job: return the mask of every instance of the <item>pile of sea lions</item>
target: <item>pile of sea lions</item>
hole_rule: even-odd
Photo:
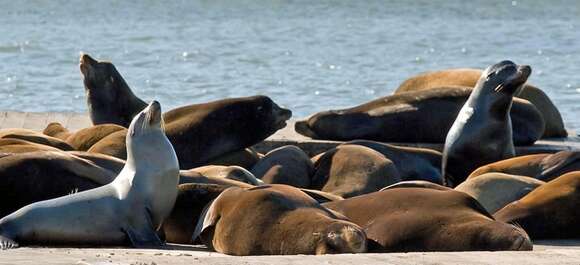
[[[541,89],[525,83],[532,72],[529,66],[502,61],[483,70],[457,69],[423,74],[405,81],[394,94],[353,108],[321,112],[296,123],[296,131],[313,138],[345,141],[336,147],[311,157],[297,146],[282,146],[262,155],[251,148],[285,126],[292,113],[265,96],[233,98],[186,106],[163,112],[157,100],[148,104],[134,93],[112,63],[96,60],[83,53],[80,63],[90,116],[94,126],[73,132],[58,123],[50,123],[43,132],[15,128],[0,130],[0,249],[10,249],[20,245],[129,246],[141,248],[161,248],[167,243],[206,245],[211,250],[232,255],[273,255],[428,251],[475,251],[532,250],[534,239],[580,238],[580,213],[580,151],[517,156],[514,146],[533,143],[543,137],[566,136],[559,112]],[[425,148],[403,147],[383,142],[420,142],[445,143],[442,152]]]

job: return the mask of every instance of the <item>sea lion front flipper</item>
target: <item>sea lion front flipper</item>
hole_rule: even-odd
[[[151,215],[149,209],[145,209],[146,212],[145,217],[123,229],[130,241],[132,246],[136,248],[151,248],[160,247],[164,245],[164,244],[161,240],[157,234],[153,229],[153,225],[151,219]]]
[[[19,246],[19,244],[13,240],[4,236],[0,235],[0,250],[5,250],[9,249],[18,248]]]
[[[547,181],[557,177],[562,174],[561,170],[565,167],[575,162],[580,159],[580,152],[570,151],[561,151],[554,154],[548,156],[543,159],[540,164],[542,169],[541,176],[543,176],[542,178],[534,177],[544,181]]]

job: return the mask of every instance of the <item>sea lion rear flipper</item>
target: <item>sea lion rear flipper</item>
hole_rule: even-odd
[[[164,244],[161,240],[157,234],[153,229],[153,224],[151,220],[151,215],[149,209],[145,209],[146,214],[144,214],[144,218],[142,218],[135,223],[131,224],[124,228],[124,233],[125,232],[133,247],[138,248],[150,248],[163,246]]]
[[[13,240],[4,236],[0,235],[0,250],[5,250],[9,249],[18,248],[19,246],[19,244]]]
[[[212,201],[205,207],[200,216],[191,239],[193,243],[203,232],[206,229],[216,224],[219,219],[219,217],[215,212],[214,202],[222,195],[220,194],[217,198]]]

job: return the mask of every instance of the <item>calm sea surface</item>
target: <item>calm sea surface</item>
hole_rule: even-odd
[[[242,0],[220,1],[129,1],[125,0],[89,1],[16,1],[0,0],[0,110],[86,112],[84,91],[78,66],[79,53],[83,51],[99,59],[112,60],[136,94],[147,100],[158,99],[166,110],[182,105],[203,102],[228,97],[264,94],[294,111],[297,118],[322,110],[352,106],[389,94],[407,77],[424,71],[462,67],[482,68],[504,59],[531,65],[534,71],[529,81],[542,88],[558,106],[569,129],[580,130],[580,1],[524,1],[445,1],[441,0],[419,1],[246,1]]]

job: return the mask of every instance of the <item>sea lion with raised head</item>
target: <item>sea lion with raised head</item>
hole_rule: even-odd
[[[366,252],[366,235],[360,227],[348,221],[342,216],[323,207],[315,200],[295,187],[274,184],[252,188],[242,188],[232,187],[221,193],[204,211],[197,224],[193,238],[200,236],[203,242],[209,247],[221,253],[232,255],[286,255],[309,254],[352,253]]]
[[[286,145],[272,150],[265,155],[251,170],[252,173],[267,184],[284,184],[301,188],[308,188],[310,185],[310,178],[314,171],[313,164],[307,154],[301,148],[291,145]]]
[[[58,198],[34,203],[24,207],[0,220],[0,244],[3,249],[17,247],[18,243],[25,244],[62,244],[85,245],[124,245],[128,243],[135,247],[159,246],[163,244],[156,233],[164,218],[169,215],[176,199],[179,170],[177,158],[171,144],[163,132],[161,110],[159,103],[154,101],[135,117],[130,125],[127,140],[128,158],[124,168],[114,181],[104,186]]]
[[[373,192],[395,183],[401,181],[401,177],[396,167],[393,162],[380,153],[370,148],[359,145],[348,145],[341,145],[326,152],[320,157],[314,165],[314,173],[311,179],[311,183],[310,188],[332,193],[346,198]]]
[[[482,74],[473,91],[459,113],[447,135],[443,152],[442,167],[442,175],[449,174],[451,185],[457,185],[464,181],[471,172],[479,166],[516,156],[512,135],[512,125],[509,113],[512,105],[513,95],[527,80],[531,73],[531,68],[526,65],[517,65],[510,61],[502,61],[487,68]]]
[[[343,214],[353,222],[359,225],[365,230],[368,240],[368,252],[460,251],[532,250],[532,244],[525,231],[512,225],[496,221],[481,206],[475,199],[464,193],[443,187],[439,189],[410,187],[401,187],[388,189],[335,202],[324,203],[323,206]]]
[[[383,97],[352,108],[319,112],[304,120],[295,122],[295,130],[301,134],[316,139],[347,141],[361,139],[385,142],[405,142],[444,143],[448,131],[473,89],[469,87],[443,87],[436,89],[405,93]],[[534,105],[525,100],[515,99],[510,114],[513,124],[514,132],[513,136],[515,145],[527,145],[532,144],[541,137],[545,125],[541,114]]]
[[[554,154],[537,154],[520,156],[499,161],[482,166],[473,171],[468,177],[468,179],[474,178],[486,173],[495,172],[532,177],[544,181],[549,181],[568,172],[580,170],[580,151],[561,151]]]
[[[477,199],[486,210],[492,214],[510,203],[518,200],[545,183],[545,182],[529,177],[505,174],[501,173],[486,173],[476,178],[468,179],[456,187],[455,190],[463,192]]]
[[[86,54],[81,54],[79,67],[82,74],[90,117],[94,125],[109,123],[116,124],[124,127],[128,127],[134,116],[147,106],[144,101],[135,96],[123,78],[112,63],[103,61],[101,62],[97,61]]]
[[[412,77],[404,81],[396,90],[393,94],[398,94],[431,89],[449,86],[463,86],[473,88],[481,75],[482,70],[478,69],[461,68],[459,69],[449,69],[423,73]],[[515,96],[529,101],[537,108],[544,118],[545,124],[545,129],[542,138],[551,137],[566,137],[567,135],[561,115],[556,107],[547,95],[540,89],[530,84],[525,84],[519,92]]]
[[[580,238],[580,228],[577,223],[580,219],[580,211],[578,211],[580,204],[580,171],[575,171],[563,175],[537,188],[519,200],[507,205],[493,215],[497,220],[509,223],[516,223],[525,229],[532,239],[553,239]]]

